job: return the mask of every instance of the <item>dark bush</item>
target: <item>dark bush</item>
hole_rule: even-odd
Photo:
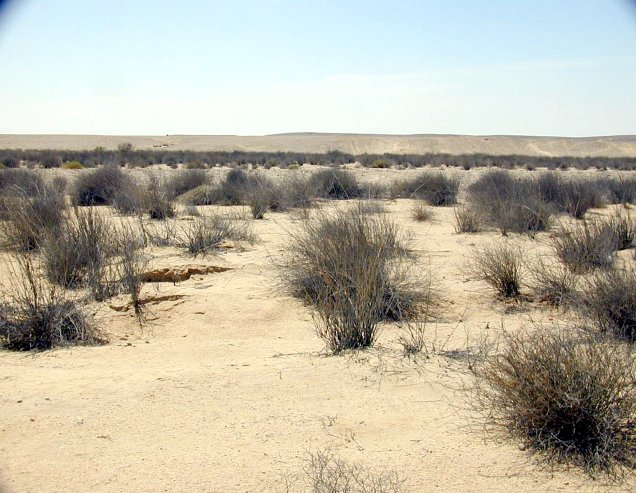
[[[636,234],[636,225],[629,215],[631,214],[623,215],[619,210],[617,212],[611,215],[604,224],[610,229],[615,239],[616,250],[622,250],[630,248],[634,245],[634,241]]]
[[[26,169],[0,169],[0,195],[9,195],[14,194],[18,191],[27,194],[35,193],[39,190],[43,189],[45,185],[45,181],[41,175],[34,171]]]
[[[94,344],[102,342],[90,318],[84,314],[76,302],[65,296],[63,292],[45,284],[39,276],[38,270],[33,263],[33,258],[28,254],[18,254],[15,259],[10,288],[3,293],[0,311],[0,341],[3,347],[14,350],[43,350],[59,346]]]
[[[634,466],[636,447],[636,396],[634,354],[622,345],[585,336],[574,336],[571,331],[558,328],[542,328],[531,334],[507,334],[503,353],[487,360],[477,372],[478,382],[476,395],[478,405],[495,427],[502,428],[531,452],[541,454],[541,458],[550,464],[563,463],[583,468],[589,474],[604,473],[612,477]]]
[[[94,297],[99,300],[109,297],[113,291],[114,280],[112,274],[112,267],[109,261],[117,253],[116,242],[117,235],[115,231],[102,216],[92,209],[83,209],[75,208],[57,230],[48,235],[42,249],[42,262],[45,275],[51,283],[67,288],[89,287]]]
[[[321,198],[336,199],[350,199],[359,197],[363,194],[354,175],[348,171],[337,169],[324,169],[311,175],[310,181],[310,185],[315,192],[316,196]]]
[[[114,167],[101,167],[91,170],[83,171],[78,174],[71,196],[74,205],[83,206],[90,206],[113,205],[118,195],[129,188],[130,178],[120,168]]]
[[[150,219],[163,220],[174,216],[175,212],[171,194],[166,190],[166,186],[162,179],[154,173],[148,174],[148,182],[141,196],[141,205],[144,211],[149,215]]]
[[[636,342],[636,273],[631,269],[615,268],[597,272],[586,282],[584,291],[580,293],[580,304],[583,308],[584,313],[592,320],[602,332],[609,333],[631,342]]]
[[[29,251],[38,249],[47,233],[56,231],[62,221],[66,205],[64,195],[49,184],[45,184],[40,188],[36,189],[29,194],[18,188],[7,194],[0,196],[0,209],[4,221],[0,226],[0,231],[2,235],[2,242],[6,248],[18,251]]]
[[[165,183],[166,192],[169,198],[173,199],[185,193],[198,187],[207,185],[210,181],[208,173],[202,169],[182,169],[172,173]]]
[[[456,204],[461,182],[457,175],[451,175],[441,172],[424,172],[418,175],[417,177],[394,184],[392,194],[397,197],[408,198],[418,198],[426,201],[430,204],[436,206],[443,206]]]

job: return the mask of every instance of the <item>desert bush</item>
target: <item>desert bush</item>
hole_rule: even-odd
[[[489,418],[491,425],[504,430],[531,452],[540,453],[540,457],[550,464],[562,463],[582,467],[588,474],[605,473],[611,476],[634,465],[636,446],[636,396],[634,354],[624,346],[608,340],[600,341],[589,336],[573,335],[571,330],[556,328],[541,328],[532,333],[506,334],[503,353],[487,360],[477,371],[476,404]]]
[[[163,220],[175,216],[175,210],[170,193],[166,191],[166,186],[163,181],[158,175],[152,173],[148,175],[148,181],[147,185],[143,191],[140,202],[142,207],[148,214],[151,219]]]
[[[9,288],[4,290],[1,296],[0,321],[0,342],[3,347],[14,350],[43,350],[58,346],[94,344],[102,342],[91,319],[84,313],[76,302],[68,297],[54,286],[48,285],[42,280],[34,263],[34,258],[29,254],[16,254],[10,273],[11,282]]]
[[[548,262],[543,258],[539,258],[533,263],[530,275],[532,288],[535,294],[541,301],[545,301],[554,306],[560,306],[565,304],[575,298],[576,290],[579,279],[577,275],[559,262]]]
[[[620,338],[632,342],[636,341],[636,272],[630,268],[614,268],[596,272],[591,278],[587,279],[584,288],[579,297],[579,304],[583,309],[584,314],[591,319],[602,332],[612,334]]]
[[[272,181],[262,174],[253,174],[248,175],[248,180],[243,191],[243,200],[250,208],[253,219],[262,219],[268,210],[280,210],[285,207],[283,194]]]
[[[502,234],[506,236],[509,232],[520,233],[533,233],[548,229],[553,211],[552,207],[542,199],[537,187],[533,181],[526,179],[515,179],[508,171],[500,170],[492,170],[484,174],[467,188],[467,193],[469,206],[488,224],[499,229]]]
[[[582,219],[586,213],[591,208],[597,208],[603,206],[606,202],[604,195],[604,191],[603,187],[593,180],[577,179],[565,182],[565,201],[562,205],[566,212],[576,219]]]
[[[239,168],[234,168],[228,172],[224,180],[220,183],[220,188],[223,199],[223,203],[227,205],[239,205],[243,203],[246,188],[248,184],[248,176],[246,172]]]
[[[455,231],[458,233],[476,233],[482,231],[480,215],[466,206],[460,206],[454,210],[455,226]]]
[[[354,175],[347,171],[333,168],[319,171],[311,175],[309,182],[317,197],[332,199],[348,199],[360,197],[362,192]]]
[[[130,296],[131,305],[140,324],[146,323],[145,310],[145,306],[142,302],[140,295],[143,284],[143,280],[142,276],[147,267],[148,262],[142,253],[142,249],[144,244],[143,238],[137,230],[133,229],[131,225],[126,225],[117,232],[117,243],[116,247],[119,258],[117,265],[118,270],[117,277],[121,287],[121,291]]]
[[[518,246],[505,242],[498,242],[475,249],[468,268],[473,277],[488,284],[503,298],[513,298],[519,296],[523,273],[523,253]]]
[[[329,448],[310,453],[304,465],[304,476],[302,480],[302,486],[298,484],[300,479],[293,483],[287,483],[286,488],[287,493],[292,493],[297,488],[303,488],[299,491],[310,491],[316,493],[399,493],[402,489],[403,482],[395,472],[372,472],[365,469],[362,465],[355,463],[350,463],[338,457]]]
[[[411,215],[414,220],[418,222],[424,222],[432,220],[434,216],[432,210],[420,204],[413,207],[411,211]]]
[[[461,182],[458,175],[441,172],[422,172],[417,177],[394,184],[392,195],[405,198],[418,198],[427,201],[430,205],[439,206],[451,205],[456,203]]]
[[[71,196],[73,204],[79,206],[89,206],[112,205],[118,195],[128,188],[129,179],[121,169],[116,167],[107,167],[102,167],[82,172],[77,176]]]
[[[285,200],[289,207],[294,208],[306,208],[311,206],[311,200],[315,195],[315,191],[311,182],[311,180],[303,176],[295,176],[287,177],[281,188],[284,192]]]
[[[610,203],[619,204],[636,203],[636,177],[632,176],[627,176],[622,174],[615,178],[609,178],[604,180],[605,187],[607,188],[609,195],[609,199]]]
[[[628,212],[625,216],[619,210],[613,214],[604,222],[611,231],[615,239],[615,246],[617,250],[622,250],[630,248],[634,245],[634,241],[636,234],[636,225]]]
[[[176,233],[176,244],[184,249],[193,256],[210,253],[218,250],[223,242],[228,240],[241,241],[245,241],[249,243],[254,243],[255,239],[248,224],[231,220],[218,215],[198,217],[179,228]]]
[[[66,207],[64,194],[48,184],[44,184],[41,188],[37,188],[29,193],[17,188],[7,195],[0,196],[0,210],[5,221],[0,225],[0,232],[4,247],[14,250],[29,251],[38,249],[47,233],[56,231],[62,221]]]
[[[577,274],[585,273],[597,267],[606,268],[613,265],[617,243],[616,238],[612,230],[608,225],[601,222],[591,222],[584,220],[571,230],[561,229],[552,239],[552,244],[556,255],[568,269]]]
[[[425,301],[422,295],[409,280],[405,262],[404,240],[396,224],[381,216],[370,216],[357,208],[352,210],[327,213],[305,220],[299,231],[292,234],[289,247],[290,255],[285,270],[284,278],[292,293],[314,305],[317,315],[316,319],[318,335],[325,341],[328,349],[335,354],[346,349],[364,348],[373,344],[377,335],[378,322],[385,319],[400,320],[414,315]]]
[[[179,196],[178,200],[185,205],[200,206],[219,204],[224,203],[224,197],[221,188],[217,185],[201,185]]]
[[[198,187],[207,185],[210,181],[208,173],[204,169],[188,168],[171,173],[164,186],[167,195],[171,200],[185,193]]]
[[[18,191],[28,195],[43,189],[45,185],[45,181],[41,174],[29,169],[0,169],[0,195],[6,196],[14,194]]]
[[[99,300],[109,297],[112,293],[115,281],[109,260],[117,254],[116,241],[116,233],[106,220],[91,208],[85,209],[75,208],[53,233],[47,236],[42,248],[42,258],[43,270],[49,282],[67,288],[89,287],[94,297]]]

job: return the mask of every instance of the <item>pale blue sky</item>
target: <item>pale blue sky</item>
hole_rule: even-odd
[[[440,0],[436,1],[180,0],[11,0],[0,11],[0,133],[199,134],[260,134],[301,131],[329,132],[504,134],[584,136],[636,133],[636,4],[628,0]]]

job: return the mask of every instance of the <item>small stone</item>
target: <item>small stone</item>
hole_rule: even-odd
[[[520,442],[518,445],[519,450],[521,451],[525,451],[526,449],[526,444],[524,442]]]

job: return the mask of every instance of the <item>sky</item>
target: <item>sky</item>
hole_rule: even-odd
[[[636,134],[636,0],[314,0],[11,0],[0,3],[0,133],[112,134],[117,135],[214,134],[260,135],[289,132],[587,136]]]

